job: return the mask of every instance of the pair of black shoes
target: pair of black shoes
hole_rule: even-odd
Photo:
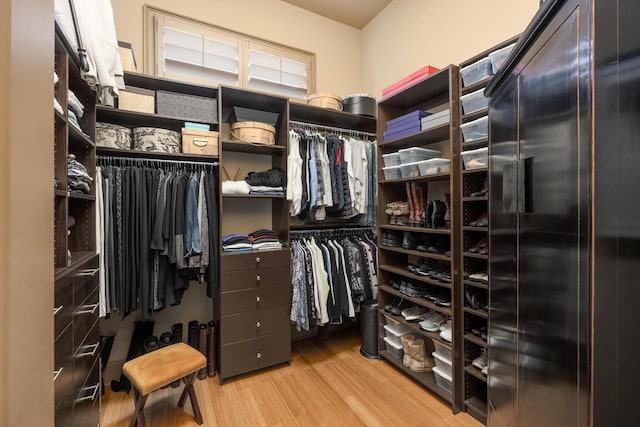
[[[389,303],[385,305],[384,310],[389,313],[396,316],[400,316],[403,309],[409,308],[412,304],[408,301],[401,297],[397,297]]]
[[[467,289],[465,292],[465,297],[467,302],[470,307],[479,310],[490,311],[488,306],[486,297],[484,293],[480,291],[474,291]]]
[[[425,218],[424,219],[425,226],[428,228],[446,228],[446,224],[445,217],[447,209],[446,205],[443,201],[437,200],[429,200],[427,202],[424,214]]]
[[[399,247],[403,246],[404,239],[399,232],[391,231],[383,231],[382,238],[382,245],[392,247]]]

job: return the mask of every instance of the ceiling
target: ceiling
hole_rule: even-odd
[[[361,29],[365,26],[393,0],[282,0],[288,3],[356,28]]]

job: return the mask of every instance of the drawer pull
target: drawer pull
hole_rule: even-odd
[[[100,389],[100,383],[98,383],[92,386],[86,387],[80,390],[79,396],[85,393],[86,392],[90,392],[85,396],[76,398],[76,403],[77,403],[89,400],[94,401],[96,398]]]
[[[256,358],[259,359],[261,358],[261,354],[259,351],[256,355]]]
[[[57,370],[54,370],[53,375],[53,382],[55,382],[62,372],[63,371],[63,367],[61,367]]]
[[[256,257],[256,263],[260,263],[261,262],[261,258],[260,257]]]
[[[79,306],[80,310],[76,311],[75,315],[76,314],[94,314],[99,306],[99,303],[95,303],[97,304],[84,305],[80,307]]]
[[[259,275],[256,276],[256,281],[259,282],[261,281],[261,276]]]
[[[256,298],[256,302],[258,302],[259,304],[260,300],[260,296],[257,296]]]
[[[54,317],[56,315],[62,310],[64,306],[62,304],[61,306],[55,307],[54,306],[53,312]]]
[[[79,351],[76,355],[77,358],[87,357],[91,357],[95,356],[99,346],[99,341],[98,343],[91,345],[82,346],[79,350]]]
[[[256,327],[259,328],[261,327],[261,322],[259,321],[256,322]]]
[[[99,268],[94,268],[96,269],[87,269],[77,273],[77,276],[89,276],[93,277],[99,270]]]

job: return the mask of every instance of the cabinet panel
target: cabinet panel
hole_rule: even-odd
[[[222,272],[231,271],[257,269],[279,266],[285,266],[290,264],[290,251],[287,249],[283,250],[243,253],[239,254],[223,254],[221,257],[221,262],[220,267]]]
[[[77,309],[79,305],[84,303],[85,299],[98,287],[98,259],[97,256],[82,265],[73,273],[74,285],[73,283],[74,291],[74,302]]]
[[[96,321],[91,329],[84,342],[77,346],[73,357],[74,361],[74,385],[76,389],[86,382],[88,374],[98,358],[99,358],[99,352],[100,336],[98,324]]]
[[[55,283],[54,300],[54,320],[55,328],[54,337],[57,338],[64,329],[68,326],[72,319],[73,307],[73,282],[72,278],[65,278]]]
[[[289,301],[290,291],[289,287],[280,286],[230,292],[225,292],[220,294],[221,311],[221,315],[226,315],[279,306],[284,304],[288,305]]]
[[[289,318],[290,307],[287,305],[270,309],[258,310],[247,313],[225,316],[221,320],[220,337],[220,341],[222,345],[234,342],[258,338],[266,335],[289,330],[290,325]]]
[[[91,427],[96,425],[96,413],[99,420],[100,380],[100,365],[99,358],[96,358],[86,378],[86,382],[78,390],[74,402],[74,427]]]
[[[290,267],[287,265],[278,267],[261,267],[257,269],[253,269],[242,271],[229,271],[221,273],[221,280],[220,287],[221,291],[231,291],[254,288],[261,288],[271,286],[289,286],[290,282],[289,278],[290,274]]]
[[[221,374],[225,378],[248,372],[270,366],[279,363],[288,362],[290,359],[291,346],[290,339],[289,331],[252,340],[221,346],[221,363],[223,367]]]
[[[98,319],[98,304],[99,294],[97,289],[94,289],[94,292],[81,303],[76,309],[74,313],[74,345],[76,346],[84,341],[89,331],[96,323]]]
[[[69,388],[73,381],[73,329],[71,325],[55,340],[54,364],[54,379],[55,401],[55,407],[59,405],[65,393]]]

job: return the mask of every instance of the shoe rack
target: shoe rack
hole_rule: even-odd
[[[460,186],[461,205],[460,214],[461,232],[459,236],[461,253],[459,269],[461,272],[462,284],[457,304],[462,308],[462,320],[457,326],[462,337],[462,386],[463,410],[486,425],[487,415],[487,369],[480,369],[487,362],[488,344],[489,292],[490,284],[488,267],[489,263],[489,181],[488,177],[490,168],[488,153],[489,141],[487,123],[488,115],[487,100],[484,96],[483,90],[490,80],[493,73],[491,58],[507,46],[511,45],[517,41],[516,36],[465,61],[459,65],[461,71],[459,84],[461,97],[460,120],[461,129]]]
[[[379,290],[378,294],[379,316],[378,348],[380,357],[393,365],[432,392],[451,404],[454,414],[461,409],[460,391],[457,386],[459,379],[455,367],[460,363],[458,347],[463,340],[455,326],[458,322],[456,302],[462,300],[457,293],[460,278],[456,266],[460,264],[459,233],[459,141],[459,87],[458,66],[450,65],[401,91],[378,102],[378,204]],[[426,175],[392,179],[385,179],[383,156],[411,147],[440,150],[440,158],[450,159],[450,171]],[[432,352],[444,348],[451,362],[452,381],[443,384],[429,367],[421,373],[403,363],[403,351],[389,346],[384,326],[393,326],[394,330],[407,331],[424,344],[424,355],[433,363]],[[449,121],[398,138],[383,140],[388,121],[419,110],[436,113],[450,110]],[[422,328],[416,320],[408,321],[395,309],[396,315],[384,308],[394,305],[398,308],[414,306],[420,311],[429,310],[451,320],[454,325],[452,343],[443,339],[439,330],[429,331]],[[450,226],[434,228],[421,213],[430,211],[428,201],[438,200],[445,201],[448,193]],[[401,204],[396,216],[387,214],[387,206],[395,202],[411,202]],[[419,274],[420,267],[439,272],[444,281],[434,274]],[[450,305],[443,304],[448,298]]]

